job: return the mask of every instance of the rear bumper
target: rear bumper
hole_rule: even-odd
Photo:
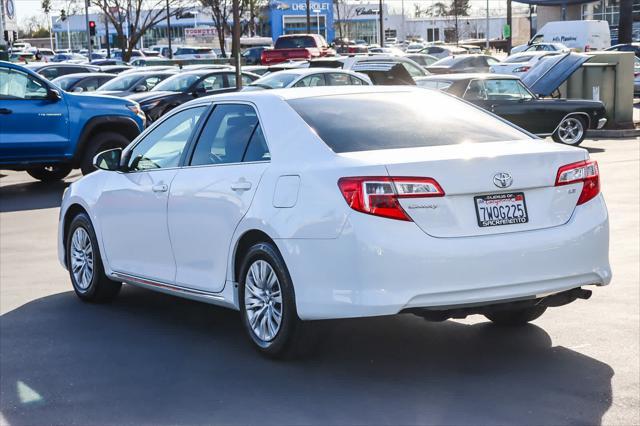
[[[586,285],[607,285],[612,278],[608,258],[609,230],[607,212],[603,197],[599,196],[587,203],[577,207],[570,221],[565,225],[541,230],[485,236],[456,238],[434,238],[424,233],[413,223],[380,218],[354,212],[341,235],[336,239],[319,240],[305,239],[276,240],[288,267],[294,284],[298,314],[303,319],[319,319],[372,316],[395,314],[406,309],[428,307],[446,307],[473,304],[488,304],[511,300],[539,297]]]

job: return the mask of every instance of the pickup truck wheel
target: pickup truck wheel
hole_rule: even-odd
[[[73,167],[66,165],[53,165],[49,166],[42,166],[35,168],[28,169],[27,173],[34,178],[43,182],[48,182],[57,181],[62,179],[66,177],[71,171]]]
[[[90,139],[90,146],[87,147],[82,158],[80,167],[83,175],[86,175],[95,171],[96,170],[93,161],[94,157],[101,152],[115,148],[125,148],[130,142],[126,137],[118,133],[112,132],[105,132],[98,134]]]

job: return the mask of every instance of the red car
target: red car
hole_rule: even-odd
[[[267,49],[262,52],[261,57],[261,61],[262,65],[271,65],[293,60],[307,60],[319,57],[335,55],[335,50],[332,49],[321,35],[313,34],[296,34],[294,35],[284,35],[279,37],[276,41],[273,49]]]

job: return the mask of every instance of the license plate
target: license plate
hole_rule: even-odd
[[[474,197],[478,226],[485,227],[528,223],[528,217],[524,193],[520,192],[510,193],[493,194]]]

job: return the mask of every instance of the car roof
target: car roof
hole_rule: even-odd
[[[460,81],[474,79],[504,79],[521,80],[517,76],[505,74],[485,73],[461,73],[457,74],[449,74],[431,75],[421,78],[421,80],[435,80],[440,81],[444,80],[449,81]]]
[[[269,74],[270,75],[274,75],[282,73],[291,74],[302,76],[310,74],[322,73],[323,72],[329,73],[334,73],[357,74],[352,71],[339,68],[321,67],[315,67],[313,68],[297,68],[287,69]]]
[[[104,77],[102,76],[110,77],[114,76],[113,77],[117,76],[117,74],[109,73],[96,72],[93,72],[89,73],[79,73],[67,74],[56,78],[55,80],[66,78],[75,78],[79,79],[91,77]]]
[[[305,99],[354,94],[396,93],[408,93],[413,92],[420,93],[424,93],[424,89],[413,86],[322,86],[306,88],[294,88],[276,89],[260,91],[254,91],[236,92],[214,95],[201,98],[197,101],[206,101],[208,103],[215,99],[217,101],[233,100],[237,101],[241,100],[250,101],[260,98],[276,98],[282,100]]]

